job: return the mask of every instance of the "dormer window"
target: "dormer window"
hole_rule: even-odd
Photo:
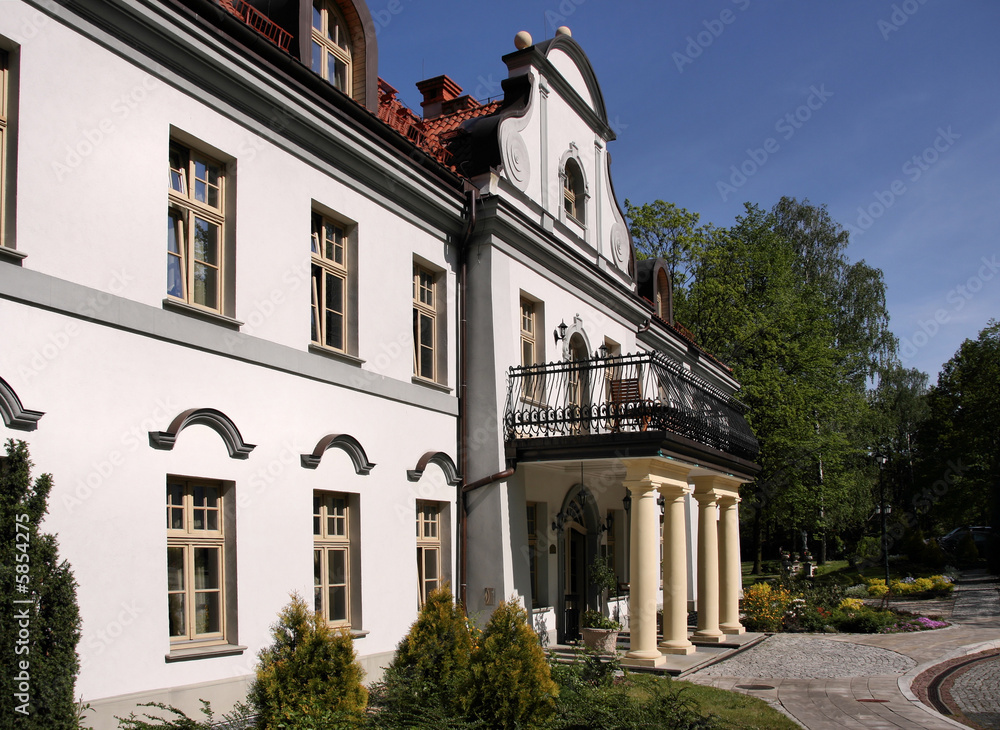
[[[574,159],[569,159],[566,163],[564,173],[564,210],[567,215],[581,225],[585,225],[585,195],[582,172]]]
[[[326,0],[314,0],[312,18],[312,56],[311,69],[340,91],[351,94],[351,46],[347,25],[333,3]]]

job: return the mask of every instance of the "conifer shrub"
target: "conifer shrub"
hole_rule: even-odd
[[[473,654],[471,669],[472,680],[470,713],[474,718],[486,723],[489,727],[509,729],[541,725],[553,714],[559,690],[551,676],[549,665],[538,638],[530,625],[526,610],[513,600],[501,602],[494,611]]]
[[[316,613],[310,610],[302,598],[293,592],[290,603],[284,607],[271,631],[274,643],[260,651],[258,669],[249,691],[248,702],[257,714],[259,727],[263,730],[300,727],[305,718],[335,717],[346,726],[362,719],[369,695],[362,684],[363,671],[356,658],[353,642],[347,629],[333,629]]]
[[[676,730],[691,730],[717,727],[713,719],[701,716],[696,702],[690,699],[667,678],[660,678],[647,675],[627,674],[623,680],[595,685],[563,685],[557,703],[557,713],[550,726],[561,730],[599,728],[606,730],[631,730],[635,728],[670,728]]]
[[[373,687],[373,720],[378,727],[462,727],[468,710],[471,681],[470,663],[473,650],[473,639],[467,620],[459,606],[455,604],[450,588],[446,585],[429,594],[414,624],[398,645],[394,658],[386,669],[383,679]]]
[[[0,545],[0,715],[23,730],[62,730],[78,728],[78,707],[74,695],[75,680],[79,669],[76,647],[80,637],[80,618],[76,595],[76,583],[68,563],[59,559],[57,538],[40,530],[53,484],[50,475],[45,474],[32,481],[28,446],[22,441],[7,440],[6,459],[0,459],[0,523],[4,537]]]

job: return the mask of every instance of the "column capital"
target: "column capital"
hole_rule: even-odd
[[[718,500],[729,498],[739,499],[738,494],[740,485],[744,483],[744,480],[729,475],[719,474],[703,474],[691,475],[691,480],[694,484],[694,493],[696,498],[701,494],[712,494]]]
[[[625,461],[627,472],[623,485],[634,491],[639,490],[657,489],[662,490],[679,490],[683,493],[689,493],[688,475],[694,467],[687,464],[663,457],[648,457],[650,458],[630,459]]]

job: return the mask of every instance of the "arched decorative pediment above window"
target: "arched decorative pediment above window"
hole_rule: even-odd
[[[377,45],[375,24],[365,3],[351,0],[299,0],[299,48],[300,60],[326,81],[374,112],[378,111]]]
[[[355,471],[359,475],[368,475],[376,465],[369,460],[365,451],[358,440],[348,434],[330,434],[319,440],[311,454],[301,454],[301,466],[308,469],[316,469],[326,451],[332,448],[337,448],[348,454],[352,461]]]
[[[24,409],[17,395],[5,380],[0,377],[0,414],[4,423],[8,428],[25,431],[32,431],[36,429],[38,420],[43,416],[43,412]]]
[[[246,443],[234,423],[226,414],[211,408],[188,409],[176,416],[165,431],[149,432],[149,441],[152,448],[162,450],[172,450],[181,431],[192,425],[204,425],[217,432],[223,440],[231,458],[246,459],[256,445]]]
[[[419,481],[423,474],[428,464],[435,464],[441,469],[445,476],[447,483],[451,486],[455,486],[462,482],[454,461],[445,452],[433,452],[429,451],[422,455],[416,466],[413,470],[407,470],[407,479],[412,482]]]

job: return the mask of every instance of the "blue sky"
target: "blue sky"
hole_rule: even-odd
[[[884,270],[893,330],[900,339],[903,364],[929,373],[931,381],[965,338],[975,338],[990,318],[1000,314],[1000,2],[985,0],[696,0],[627,3],[602,0],[491,3],[451,0],[371,0],[369,6],[379,30],[380,75],[400,90],[403,101],[419,112],[418,80],[445,73],[478,99],[498,95],[505,68],[500,57],[512,50],[515,32],[527,29],[537,41],[551,36],[558,25],[568,25],[596,70],[618,140],[609,145],[617,194],[636,203],[662,199],[699,213],[703,222],[729,226],[748,200],[769,209],[783,194],[827,206],[833,218],[852,231],[849,256]]]

